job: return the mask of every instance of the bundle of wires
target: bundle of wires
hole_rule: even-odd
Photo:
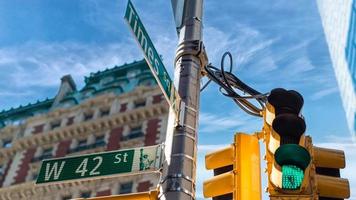
[[[219,69],[210,64],[205,67],[209,81],[202,87],[201,91],[205,89],[210,82],[212,81],[220,86],[220,92],[224,95],[231,98],[240,108],[249,114],[255,116],[262,117],[262,109],[264,108],[267,98],[267,94],[262,94],[249,86],[243,82],[232,73],[232,68],[233,64],[231,52],[225,52],[222,57],[221,62],[221,68]],[[229,71],[225,71],[224,66],[224,62],[227,55],[230,59],[230,67]],[[255,100],[259,105],[258,107],[250,101]],[[242,96],[236,91],[238,90],[244,94],[249,94]]]

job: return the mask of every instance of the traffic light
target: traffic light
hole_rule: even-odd
[[[313,147],[313,162],[315,170],[315,181],[317,189],[315,193],[319,196],[319,200],[342,200],[345,198],[349,198],[350,192],[349,183],[347,179],[340,178],[340,169],[345,167],[345,156],[343,151],[339,150],[330,149],[317,147]]]
[[[264,128],[263,126],[264,137],[266,144],[266,153],[268,180],[268,189],[271,198],[279,196],[288,196],[291,198],[297,195],[306,195],[311,194],[309,179],[309,169],[311,158],[309,151],[306,147],[304,133],[306,129],[306,125],[304,119],[300,113],[304,101],[302,96],[297,92],[293,90],[287,90],[280,88],[272,90],[269,95],[264,112]]]
[[[260,153],[258,140],[257,136],[240,133],[236,133],[234,139],[234,144],[227,147],[210,153],[205,156],[205,165],[208,170],[214,169],[214,177],[208,180],[204,181],[203,188],[204,198],[213,198],[213,200],[244,200],[246,199],[261,200],[261,188],[260,165]]]

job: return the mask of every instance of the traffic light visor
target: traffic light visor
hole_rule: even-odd
[[[295,144],[286,144],[281,146],[276,150],[276,151],[274,156],[276,161],[280,166],[289,165],[295,165],[302,169],[303,171],[306,169],[310,162],[311,158],[309,153],[306,149],[299,145]]]

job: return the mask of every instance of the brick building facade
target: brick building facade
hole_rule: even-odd
[[[85,78],[85,85],[81,90],[77,90],[76,85],[70,75],[62,77],[59,91],[55,97],[34,103],[0,112],[0,200],[32,199],[61,200],[80,197],[89,197],[146,191],[157,185],[159,178],[159,173],[153,173],[141,175],[105,178],[92,180],[79,180],[55,184],[41,185],[35,186],[34,182],[38,174],[41,160],[45,159],[136,147],[147,146],[162,143],[165,137],[168,114],[168,106],[145,61],[139,61],[92,74]]]

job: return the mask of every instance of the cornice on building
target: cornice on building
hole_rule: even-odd
[[[98,71],[94,73],[91,73],[89,77],[85,77],[85,81],[86,85],[88,85],[99,80],[103,77],[110,75],[110,74],[123,72],[128,69],[133,67],[137,67],[142,65],[146,65],[146,62],[143,58],[142,60],[131,62],[133,63],[125,63],[125,64],[120,66],[116,66],[110,69],[108,69],[108,68],[102,71]]]
[[[139,61],[136,61],[109,69],[103,71],[99,71],[95,73],[91,73],[89,77],[85,77],[85,86],[81,90],[77,91],[76,86],[72,78],[68,75],[62,77],[61,85],[57,95],[53,98],[47,99],[23,106],[21,105],[17,108],[12,108],[8,110],[4,110],[0,112],[0,129],[9,124],[4,122],[19,120],[24,120],[35,115],[40,111],[41,113],[60,108],[68,101],[73,101],[71,107],[80,104],[88,99],[95,97],[104,93],[108,90],[114,90],[118,88],[116,95],[123,93],[130,92],[132,88],[131,86],[126,89],[119,83],[123,80],[128,81],[131,79],[136,79],[138,80],[133,82],[137,88],[142,80],[152,79],[152,84],[155,84],[153,75],[151,74],[147,64],[143,59]],[[95,88],[88,97],[81,93],[89,88]],[[100,81],[107,77],[113,77],[112,81],[103,85]],[[139,70],[139,73],[134,76],[136,77],[128,77],[126,73]]]

